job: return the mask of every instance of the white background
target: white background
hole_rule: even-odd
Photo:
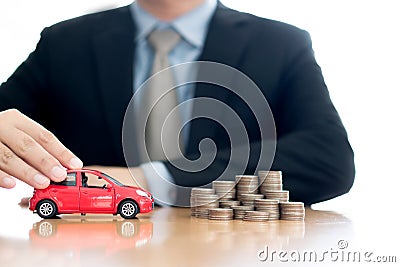
[[[400,36],[399,31],[400,19],[396,1],[340,0],[274,0],[224,0],[223,3],[229,7],[261,16],[290,23],[306,30],[311,34],[317,60],[321,66],[333,101],[341,116],[349,135],[349,138],[355,152],[357,173],[355,185],[348,195],[317,205],[313,208],[330,209],[348,214],[369,214],[373,211],[387,211],[395,207],[396,195],[400,184],[398,166],[400,165],[398,153],[400,148],[398,120],[400,108],[398,103],[399,89]],[[132,1],[80,0],[59,1],[51,0],[15,0],[9,1],[1,0],[0,8],[0,82],[5,81],[34,48],[39,38],[40,33],[43,28],[62,20],[103,9],[129,4]],[[0,190],[0,194],[9,194],[16,198],[31,194],[31,189],[20,183],[13,191]]]

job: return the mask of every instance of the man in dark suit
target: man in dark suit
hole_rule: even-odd
[[[268,102],[275,120],[277,143],[271,169],[282,170],[284,174],[284,188],[290,190],[292,200],[299,200],[309,204],[329,199],[348,192],[354,181],[354,166],[353,153],[347,138],[347,134],[331,101],[319,67],[315,60],[308,33],[290,25],[257,17],[229,9],[211,0],[178,1],[174,0],[154,1],[139,0],[133,5],[86,16],[59,23],[44,30],[36,49],[28,58],[0,88],[0,125],[0,186],[10,188],[14,186],[13,176],[37,188],[47,187],[50,179],[56,181],[64,179],[66,174],[62,167],[79,168],[83,166],[78,157],[87,165],[101,165],[96,167],[120,175],[126,171],[125,162],[122,144],[122,124],[127,106],[137,86],[147,78],[141,72],[149,58],[140,59],[147,49],[140,46],[138,34],[146,31],[137,25],[144,25],[150,17],[176,28],[182,39],[195,47],[191,51],[195,59],[220,63],[230,66],[242,72],[255,82]],[[220,176],[228,164],[231,150],[229,138],[223,128],[208,120],[202,119],[190,122],[185,156],[192,160],[199,157],[198,144],[204,138],[212,138],[218,148],[216,158],[210,166],[201,171],[194,173],[175,167],[182,159],[159,161],[164,169],[176,184],[184,186],[198,186],[206,184]],[[245,125],[250,141],[250,157],[243,172],[250,174],[258,170],[261,145],[265,142],[257,129],[257,121],[239,97],[215,85],[197,84],[192,97],[204,97],[221,100],[235,110]],[[206,17],[204,37],[195,48],[197,39],[178,25],[168,23],[194,14]],[[151,178],[141,165],[131,169],[136,179],[145,187],[149,184],[152,191]],[[136,12],[147,13],[143,21],[138,21]],[[176,63],[187,60],[180,58]],[[235,173],[234,166],[229,173]]]

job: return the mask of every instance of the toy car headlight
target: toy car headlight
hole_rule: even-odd
[[[148,197],[150,197],[145,191],[138,189],[137,188],[136,192],[139,196]]]

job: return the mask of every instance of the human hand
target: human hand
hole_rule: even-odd
[[[67,174],[65,168],[76,169],[81,169],[84,163],[70,151],[50,132],[36,122],[14,109],[10,109],[0,113],[0,187],[7,188],[13,188],[15,185],[15,178],[16,178],[36,188],[42,189],[48,187],[50,180],[57,181],[61,181],[65,179]]]

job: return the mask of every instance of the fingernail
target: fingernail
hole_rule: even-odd
[[[51,176],[52,174],[53,178],[62,179],[60,178],[65,178],[67,174],[66,170],[60,167],[56,166],[54,167],[53,167],[51,171]]]
[[[36,174],[34,177],[34,181],[38,184],[40,185],[44,185],[49,183],[49,179],[46,177],[40,174]]]
[[[79,169],[83,167],[83,162],[79,159],[75,157],[74,159],[73,157],[70,161],[70,167],[73,169]]]
[[[3,184],[7,187],[11,187],[15,186],[15,180],[13,178],[9,177],[4,177],[3,180]]]

